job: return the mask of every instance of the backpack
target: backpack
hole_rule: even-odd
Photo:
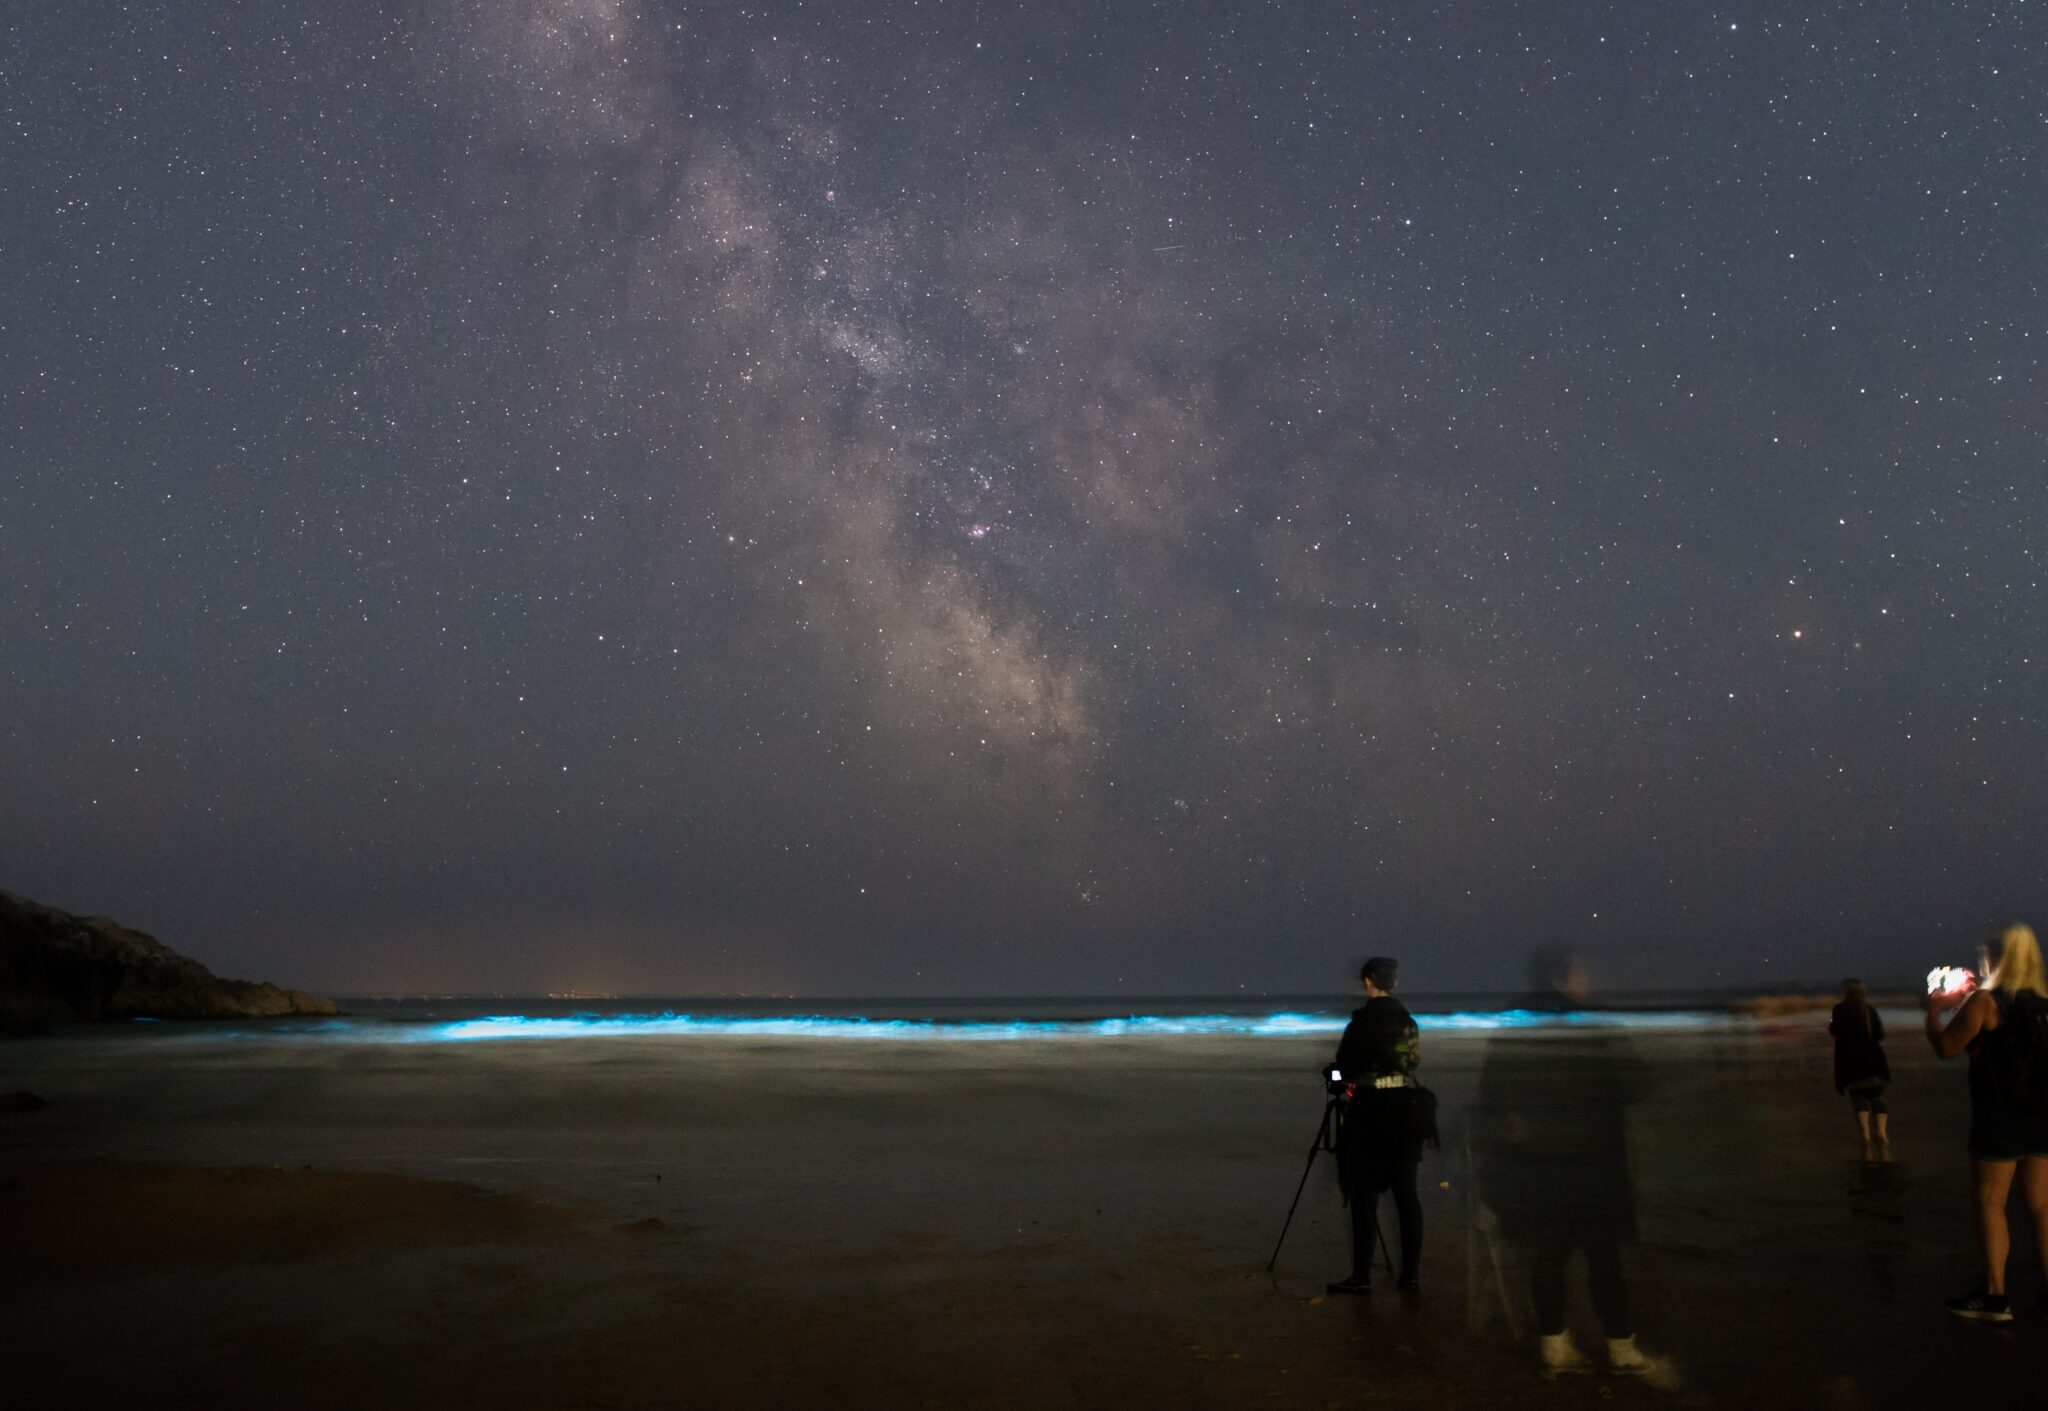
[[[2029,993],[2017,997],[2004,1014],[1998,1030],[1991,1036],[1997,1039],[1997,1073],[2000,1096],[2008,1107],[2026,1113],[2048,1113],[2048,999]]]

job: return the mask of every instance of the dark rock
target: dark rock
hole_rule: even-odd
[[[177,953],[153,938],[103,917],[79,917],[0,891],[0,1027],[30,1027],[63,1022],[144,1018],[165,1019],[244,1018],[335,1014],[332,1002],[267,983],[220,979],[199,963]]]
[[[47,1101],[32,1093],[22,1090],[0,1094],[0,1113],[13,1113],[37,1111],[50,1106]]]

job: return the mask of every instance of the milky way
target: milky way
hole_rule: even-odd
[[[0,24],[0,770],[0,887],[153,930],[221,967],[345,990],[1204,992],[1333,988],[1365,950],[1394,950],[1420,988],[1513,985],[1527,944],[1573,936],[1617,983],[1688,985],[1897,974],[1962,953],[1983,923],[2048,902],[2043,528],[2047,523],[2048,19],[2019,4],[1663,7],[665,3],[661,0],[426,0],[374,7],[31,4]]]

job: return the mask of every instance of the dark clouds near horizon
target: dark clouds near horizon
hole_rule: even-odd
[[[1514,984],[1526,943],[1577,934],[1627,983],[1757,983],[1956,960],[1980,924],[2048,901],[2043,527],[2047,525],[2048,19],[2019,4],[1722,5],[692,4],[621,0],[429,0],[397,6],[46,3],[0,18],[0,770],[0,886],[151,929],[222,968],[344,990],[581,988],[896,993],[1335,988],[1362,951],[1395,950],[1418,988]]]

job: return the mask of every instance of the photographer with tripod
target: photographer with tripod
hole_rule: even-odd
[[[1436,1139],[1434,1099],[1412,1076],[1420,1062],[1419,1029],[1406,1007],[1391,995],[1397,979],[1397,961],[1376,956],[1365,963],[1360,974],[1367,1003],[1354,1011],[1326,1077],[1342,1111],[1335,1144],[1341,1184],[1351,1209],[1352,1260],[1350,1277],[1327,1285],[1330,1294],[1369,1294],[1374,1248],[1386,1248],[1376,1216],[1381,1192],[1391,1192],[1399,1218],[1401,1259],[1397,1287],[1406,1292],[1417,1289],[1423,1220],[1416,1184],[1422,1145]]]

